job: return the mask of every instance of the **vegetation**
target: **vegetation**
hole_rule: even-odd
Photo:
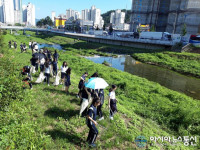
[[[49,16],[47,16],[47,17],[42,19],[38,21],[36,25],[40,27],[45,26],[49,25],[47,26],[53,26],[53,22]]]
[[[31,57],[31,51],[21,54],[19,49],[16,50],[7,48],[7,44],[10,39],[18,42],[25,41],[27,42],[31,40],[43,43],[48,43],[52,42],[66,44],[64,48],[73,49],[65,52],[59,50],[59,67],[65,59],[72,69],[70,94],[66,95],[62,90],[62,85],[55,87],[51,85],[50,87],[44,84],[33,84],[33,90],[24,90],[20,95],[24,98],[19,100],[11,98],[12,102],[2,111],[0,111],[0,116],[2,120],[0,123],[0,149],[89,149],[85,142],[89,130],[85,124],[85,118],[78,118],[78,114],[80,106],[80,101],[75,97],[78,91],[77,87],[80,77],[84,71],[88,71],[90,75],[97,71],[110,85],[115,83],[118,87],[117,91],[118,107],[119,111],[114,118],[114,122],[110,122],[108,118],[109,114],[106,99],[103,110],[105,120],[99,122],[100,126],[98,126],[99,134],[97,141],[98,149],[137,149],[134,140],[137,136],[142,135],[148,138],[148,145],[147,149],[151,150],[160,149],[172,149],[176,148],[177,150],[188,149],[195,150],[200,148],[199,142],[197,147],[191,146],[187,147],[182,144],[174,146],[168,142],[162,142],[168,145],[155,145],[163,143],[160,141],[154,142],[149,140],[150,136],[177,136],[194,135],[198,136],[200,132],[200,102],[182,94],[173,91],[163,87],[158,84],[136,76],[100,64],[96,64],[84,58],[80,57],[77,51],[84,51],[86,47],[80,47],[75,50],[70,46],[74,40],[69,38],[54,36],[48,37],[45,35],[36,35],[32,32],[28,32],[31,37],[21,35],[17,36],[8,34],[4,36],[4,44],[3,49],[5,49],[4,54],[5,59],[9,59],[8,64],[16,64],[13,71],[16,76],[20,71],[19,69],[28,64]],[[21,78],[16,78],[19,91],[21,91]],[[0,86],[9,89],[10,84],[5,84],[1,82]],[[33,77],[35,81],[38,76],[38,72]],[[105,90],[105,95],[107,99],[108,90]],[[3,92],[12,93],[10,89]],[[86,45],[87,43],[80,42],[80,44]],[[12,72],[6,68],[6,72]],[[100,47],[97,43],[96,48]],[[2,76],[6,80],[6,76]]]
[[[170,69],[176,71],[180,73],[197,77],[200,77],[200,56],[199,54],[185,53],[167,52],[164,52],[160,53],[136,54],[131,55],[138,60],[142,61],[143,62],[151,64],[156,65]]]
[[[185,36],[187,33],[187,26],[188,25],[184,24],[181,32],[181,36]]]

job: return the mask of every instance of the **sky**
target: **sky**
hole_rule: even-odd
[[[27,5],[29,2],[35,5],[36,11],[36,19],[41,19],[47,17],[45,16],[50,16],[51,18],[51,12],[54,11],[56,12],[56,16],[58,16],[60,14],[66,14],[66,9],[72,8],[71,9],[79,11],[81,14],[81,10],[88,9],[90,9],[92,5],[93,5],[97,6],[95,7],[101,9],[101,13],[104,13],[110,10],[121,9],[131,9],[131,6],[132,0],[22,0],[22,4],[25,5],[23,4]]]

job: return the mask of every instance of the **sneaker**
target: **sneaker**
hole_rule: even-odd
[[[110,118],[109,116],[110,120],[113,120],[113,118],[110,114]]]
[[[77,98],[79,98],[79,95],[77,93]]]
[[[104,117],[100,117],[102,118],[99,118],[99,121],[104,120]]]
[[[91,144],[88,146],[93,148],[96,147],[96,144],[92,143],[94,144]]]
[[[50,86],[49,83],[48,86]]]

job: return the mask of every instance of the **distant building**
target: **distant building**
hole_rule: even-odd
[[[111,13],[110,19],[110,23],[111,23],[114,29],[119,30],[129,30],[130,26],[129,24],[125,24],[125,12],[121,12],[121,10],[117,9],[116,11]]]
[[[91,14],[89,9],[84,9],[86,10],[82,10],[82,15],[81,19],[84,20],[90,20],[91,18]]]
[[[66,19],[70,19],[68,18],[73,17],[76,19],[80,19],[81,17],[79,12],[71,9],[67,9],[66,12]]]
[[[160,1],[156,0],[133,0],[132,3],[131,27],[131,31],[135,31],[138,24],[148,25],[152,26],[153,24],[155,27],[156,31],[165,32],[176,33],[180,34],[184,24],[188,25],[187,26],[187,32],[190,34],[195,34],[200,33],[200,0],[164,0]]]
[[[104,21],[101,15],[101,10],[96,8],[95,6],[92,6],[90,10],[87,9],[83,10],[82,11],[82,20],[94,21],[93,22],[94,29],[95,28],[99,27],[97,28],[102,29],[104,24]]]
[[[25,24],[27,21],[27,6],[25,5],[23,5],[22,8],[23,20],[22,20]]]
[[[14,25],[15,21],[14,16],[14,5],[13,0],[1,0],[1,4],[0,5],[1,9],[0,13],[1,11],[1,16],[0,14],[1,18],[0,19],[3,23],[10,24]]]
[[[110,19],[110,23],[117,25],[118,24],[123,24],[125,21],[125,12],[121,12],[121,10],[117,9],[119,10],[115,10],[117,11],[111,13]]]
[[[55,11],[52,11],[51,15],[51,19],[54,23],[56,15]]]
[[[16,23],[20,23],[21,25],[23,21],[23,17],[22,14],[23,16],[22,7],[22,0],[14,0],[14,22]]]
[[[30,26],[35,26],[36,25],[35,20],[35,6],[33,4],[29,3],[27,6],[27,25]]]
[[[95,6],[92,6],[90,11],[91,13],[91,21],[95,22],[94,23],[94,27],[97,28],[97,27],[101,29],[102,29],[104,24],[104,21],[101,15],[101,10],[96,8]]]
[[[60,17],[58,18],[55,17],[54,21],[55,19],[55,26],[58,27],[64,27],[65,25],[65,23],[67,19],[65,18]]]

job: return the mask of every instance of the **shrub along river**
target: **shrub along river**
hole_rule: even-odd
[[[189,77],[175,72],[167,69],[147,64],[142,63],[137,61],[130,56],[124,55],[120,55],[116,58],[110,57],[97,56],[91,57],[84,57],[96,63],[100,63],[101,64],[105,61],[109,63],[112,67],[122,71],[128,72],[134,75],[136,75],[158,83],[161,85],[173,90],[184,93],[189,96],[200,100],[200,79],[198,79],[193,77]]]

